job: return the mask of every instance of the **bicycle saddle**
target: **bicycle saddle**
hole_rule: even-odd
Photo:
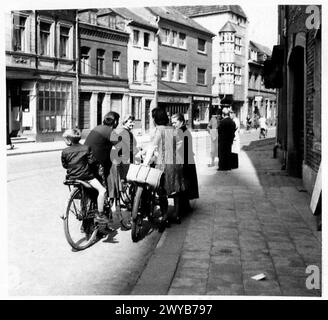
[[[66,180],[62,183],[65,185],[73,185],[77,186],[78,185],[82,185],[87,188],[92,188],[92,187],[88,182],[81,180],[75,179],[77,180]]]

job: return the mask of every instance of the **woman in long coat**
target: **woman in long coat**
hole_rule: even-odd
[[[163,214],[162,218],[164,222],[164,225],[168,225],[168,205],[167,198],[168,196],[177,197],[179,193],[185,190],[183,175],[183,163],[177,163],[176,159],[177,153],[175,152],[176,140],[173,127],[169,126],[169,119],[164,109],[160,108],[154,108],[152,111],[152,116],[155,126],[155,131],[150,144],[148,148],[146,157],[144,163],[149,164],[154,154],[156,155],[155,166],[163,171],[164,173],[162,177],[161,186],[158,192],[160,197],[161,207]],[[173,218],[174,220],[178,215],[177,208],[176,206]],[[182,147],[181,143],[178,148]]]
[[[177,147],[182,143],[182,148],[177,148],[177,157],[179,161],[182,161],[183,165],[183,178],[185,190],[180,194],[180,214],[191,210],[189,200],[200,198],[199,197],[198,181],[193,149],[192,140],[192,136],[186,125],[186,122],[183,114],[178,113],[172,116],[172,124],[175,128],[176,132],[175,132],[177,139]]]

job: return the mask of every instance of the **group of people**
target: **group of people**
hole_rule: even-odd
[[[112,111],[106,114],[102,123],[91,130],[85,140],[84,145],[80,144],[81,134],[80,129],[69,129],[64,132],[63,137],[68,147],[63,150],[61,158],[63,167],[67,170],[66,179],[79,179],[88,181],[98,192],[97,204],[98,208],[95,214],[96,220],[100,223],[107,223],[108,219],[103,212],[106,189],[108,190],[108,197],[113,201],[118,200],[121,187],[121,180],[126,178],[130,163],[136,162],[142,153],[144,159],[143,164],[148,165],[152,164],[157,168],[163,171],[161,182],[158,191],[159,199],[162,212],[161,227],[167,227],[173,222],[180,223],[182,214],[191,210],[189,200],[199,198],[197,174],[192,146],[192,137],[189,131],[183,114],[174,114],[170,120],[164,108],[154,108],[151,113],[154,124],[154,131],[151,137],[151,141],[146,150],[138,150],[137,142],[132,132],[135,120],[133,115],[127,115],[123,120],[122,125],[118,128],[120,115]],[[168,206],[168,197],[174,197],[174,211],[169,217]]]
[[[240,145],[239,135],[240,125],[239,121],[234,112],[230,108],[224,107],[221,115],[213,115],[209,123],[207,128],[210,134],[211,138],[211,162],[208,166],[214,166],[215,157],[219,158],[217,170],[222,171],[226,171],[238,167],[238,156]]]

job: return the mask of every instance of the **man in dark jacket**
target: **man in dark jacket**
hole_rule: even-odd
[[[220,122],[218,126],[218,148],[219,162],[219,166],[218,170],[221,171],[231,170],[231,149],[234,138],[236,127],[234,121],[230,118],[229,113],[229,109],[225,107],[222,110],[222,114],[223,118]]]
[[[103,124],[97,126],[93,129],[91,131],[87,137],[84,144],[91,147],[92,152],[97,161],[101,164],[104,169],[104,173],[107,185],[109,185],[109,177],[111,165],[111,152],[112,146],[118,143],[117,135],[115,134],[114,130],[117,126],[119,122],[119,114],[112,111],[107,113],[104,117]]]

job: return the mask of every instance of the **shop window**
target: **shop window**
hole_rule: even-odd
[[[71,111],[72,103],[72,96],[71,92],[72,88],[70,83],[54,81],[50,82],[43,82],[39,83],[38,96],[38,130],[41,132],[59,132],[71,127],[72,125],[72,109]]]
[[[13,50],[16,51],[27,51],[26,42],[26,17],[25,17],[14,15],[13,18]]]

